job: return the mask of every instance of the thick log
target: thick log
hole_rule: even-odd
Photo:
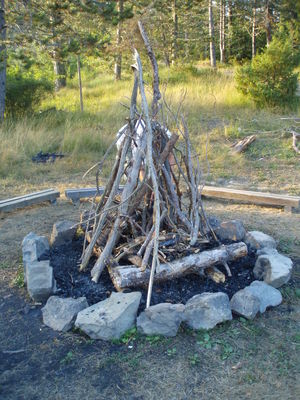
[[[227,262],[233,261],[247,255],[247,247],[245,243],[240,242],[229,245],[223,245],[215,249],[202,252],[178,259],[172,262],[158,265],[154,277],[154,282],[160,282],[173,279],[191,273],[196,273],[203,269]],[[128,287],[145,286],[148,284],[150,274],[150,270],[148,269],[144,271],[132,265],[125,266],[109,267],[109,273],[116,289],[121,290]]]

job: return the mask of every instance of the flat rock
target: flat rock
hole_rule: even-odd
[[[260,301],[258,297],[257,297],[249,291],[242,289],[235,293],[231,299],[230,303],[231,307],[231,310],[235,313],[244,317],[248,319],[253,319],[259,311],[260,309]]]
[[[224,293],[220,292],[216,293],[208,293],[206,292],[201,294],[193,296],[186,304],[184,314],[184,320],[188,326],[194,329],[211,329],[219,323],[232,319],[232,315],[229,301],[229,297]]]
[[[265,248],[276,248],[276,243],[275,239],[268,235],[262,232],[258,231],[251,231],[247,233],[245,237],[245,243],[249,246],[251,250],[257,250]]]
[[[147,335],[158,335],[167,336],[171,337],[176,336],[179,326],[183,319],[184,305],[180,304],[161,303],[156,305],[151,306],[141,313],[137,319],[137,327],[140,332]]]
[[[244,290],[248,291],[259,299],[260,303],[260,307],[259,311],[262,313],[265,312],[266,308],[271,306],[273,307],[279,305],[282,301],[282,296],[280,292],[280,291],[269,285],[264,282],[258,281],[254,281],[249,285],[251,286],[246,287]]]
[[[215,227],[215,232],[217,236],[221,242],[228,241],[242,241],[246,235],[246,231],[242,222],[243,221],[237,220],[231,220],[229,221],[225,221],[220,224],[216,229]]]
[[[89,336],[94,339],[101,339],[105,340],[118,339],[129,329],[133,328],[135,324],[137,313],[141,298],[141,292],[132,292],[130,293],[113,293],[109,298],[83,310],[78,313],[77,318],[74,325],[79,328]]]
[[[74,222],[65,220],[64,221],[60,221],[54,224],[51,236],[51,245],[54,246],[58,246],[69,243],[72,241],[76,232],[76,225],[74,228]]]
[[[293,263],[291,259],[279,253],[278,253],[276,249],[264,249],[259,252],[260,254],[256,262],[253,270],[255,278],[259,280],[264,280],[264,282],[276,288],[280,287],[289,281],[292,273]]]
[[[39,261],[42,259],[49,259],[49,252],[50,248],[48,239],[44,236],[39,236],[33,232],[31,232],[25,236],[22,242],[22,255],[24,270],[24,277],[26,277],[26,268],[28,264],[32,262]]]
[[[31,263],[27,265],[26,273],[27,287],[28,292],[30,296],[34,301],[41,302],[46,301],[50,295],[54,293],[56,289],[56,283],[53,274],[53,269],[50,265],[50,261],[44,260],[46,261],[36,261]]]
[[[75,319],[78,313],[89,306],[85,297],[81,297],[76,299],[72,298],[61,298],[57,296],[51,296],[48,300],[45,306],[42,308],[43,322],[46,325],[57,331],[61,331],[65,332],[69,330],[73,327]]]

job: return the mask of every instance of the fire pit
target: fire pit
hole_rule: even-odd
[[[290,260],[276,252],[274,239],[260,233],[246,233],[241,221],[220,222],[206,216],[201,198],[202,176],[200,163],[191,143],[187,124],[180,110],[173,112],[165,101],[161,101],[157,63],[143,26],[139,22],[139,27],[153,70],[153,95],[150,113],[145,93],[142,66],[139,54],[135,49],[134,80],[128,122],[118,133],[116,140],[109,148],[101,161],[87,172],[97,168],[96,179],[98,189],[101,169],[111,150],[117,144],[118,152],[108,180],[99,202],[93,201],[90,209],[83,213],[80,224],[72,224],[66,220],[54,225],[51,241],[50,257],[45,253],[46,243],[30,235],[24,242],[24,256],[28,291],[35,300],[46,300],[52,292],[63,297],[50,298],[43,309],[44,323],[56,329],[67,330],[76,316],[75,325],[93,338],[108,339],[118,337],[135,324],[138,308],[141,312],[137,320],[137,325],[140,331],[147,334],[175,335],[182,320],[194,329],[210,329],[220,322],[232,319],[232,311],[249,318],[281,302],[281,293],[272,286],[278,287],[289,279],[292,265]],[[171,133],[165,123],[166,116],[173,119],[175,132]],[[141,112],[137,105],[138,90],[141,97]],[[125,183],[120,194],[118,186]],[[80,300],[65,299],[66,295]],[[33,242],[37,252],[30,249]],[[253,279],[264,279],[265,283],[257,281]],[[68,322],[60,323],[65,318]]]

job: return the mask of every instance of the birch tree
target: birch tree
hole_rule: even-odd
[[[212,6],[212,0],[208,0],[208,10],[209,24],[209,28],[210,48],[210,63],[211,67],[215,68],[216,66],[216,60],[214,34],[214,24]]]
[[[1,38],[0,47],[0,122],[4,120],[5,105],[6,83],[6,47],[5,43],[6,37],[6,33],[5,10],[5,1],[1,0],[0,5],[1,6],[0,11],[0,40]]]

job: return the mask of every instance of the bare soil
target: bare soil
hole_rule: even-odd
[[[42,324],[40,305],[35,305],[27,296],[24,288],[18,288],[13,284],[21,264],[21,242],[24,236],[31,231],[49,236],[54,222],[61,219],[77,220],[83,204],[77,208],[62,198],[56,206],[40,205],[2,215],[0,222],[0,400],[33,399],[122,399],[126,400],[187,399],[275,399],[294,400],[300,397],[299,361],[300,339],[299,331],[300,315],[300,214],[286,214],[282,210],[243,205],[235,205],[213,201],[206,202],[206,211],[224,219],[241,218],[248,229],[259,229],[271,234],[278,240],[280,250],[290,255],[296,263],[292,281],[282,289],[284,300],[280,306],[268,311],[251,322],[236,318],[230,323],[219,326],[208,333],[196,332],[183,328],[176,338],[164,339],[157,337],[140,337],[133,333],[117,344],[90,340],[77,332],[57,333]]]

